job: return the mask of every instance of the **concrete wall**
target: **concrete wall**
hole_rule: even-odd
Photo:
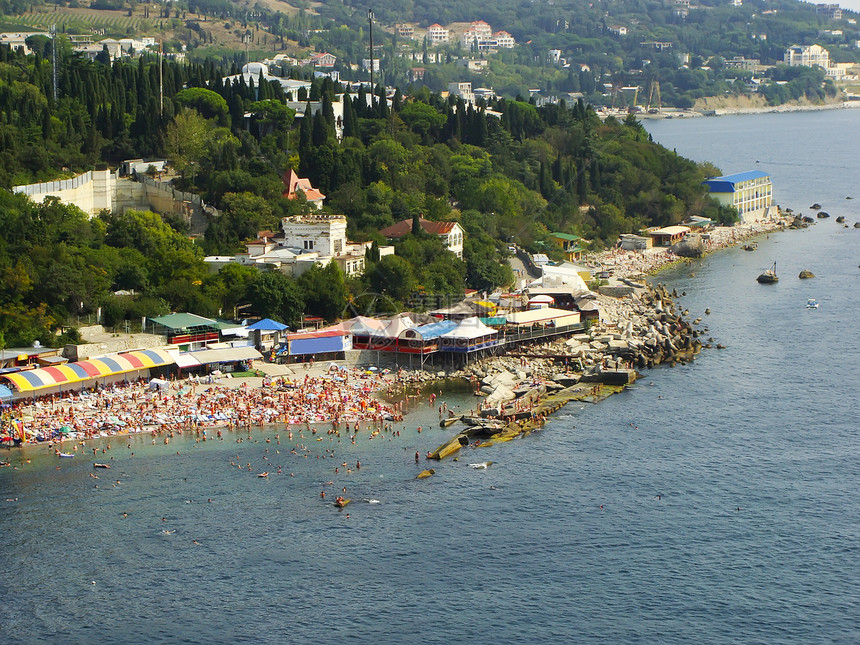
[[[151,210],[157,213],[180,216],[190,226],[191,234],[203,234],[208,226],[209,217],[218,215],[217,210],[203,203],[199,195],[177,191],[164,182],[159,182],[145,175],[139,175],[139,182],[125,177],[119,179],[108,170],[87,172],[72,179],[13,187],[13,192],[27,194],[34,202],[41,203],[47,196],[57,196],[62,203],[75,205],[93,217],[103,210],[123,213],[128,210]]]
[[[62,203],[73,204],[91,216],[96,215],[103,210],[113,210],[113,200],[116,183],[116,176],[108,170],[86,172],[71,179],[17,186],[13,187],[13,192],[27,194],[34,202],[41,203],[47,197],[53,196],[59,198]]]

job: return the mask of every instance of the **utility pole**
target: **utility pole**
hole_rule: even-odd
[[[50,29],[52,40],[52,70],[53,92],[53,99],[55,103],[58,98],[58,80],[57,57],[56,25],[52,24]]]
[[[374,14],[372,10],[368,10],[369,32],[370,56],[370,75],[371,97],[371,109],[373,109],[375,102],[374,68],[373,34],[373,26]]]

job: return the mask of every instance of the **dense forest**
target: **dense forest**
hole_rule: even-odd
[[[164,100],[159,99],[157,60],[153,57],[107,63],[61,56],[58,99],[53,98],[50,61],[42,53],[27,57],[0,47],[0,186],[5,187],[72,174],[129,158],[162,155],[170,159],[179,188],[200,193],[220,210],[201,239],[190,239],[183,223],[148,212],[104,213],[94,218],[51,199],[40,205],[5,190],[0,193],[0,310],[0,341],[7,346],[62,342],[75,334],[68,330],[100,309],[109,326],[175,310],[231,317],[237,307],[293,323],[304,313],[335,319],[370,293],[380,296],[361,308],[415,307],[462,295],[465,287],[487,290],[510,284],[512,275],[504,259],[511,240],[529,249],[553,252],[546,239],[552,231],[576,233],[598,248],[644,226],[675,224],[691,213],[731,222],[736,214],[710,200],[700,182],[717,169],[697,165],[655,144],[634,117],[602,122],[584,102],[539,107],[525,100],[503,100],[471,106],[430,93],[426,88],[385,101],[380,86],[374,96],[345,94],[330,78],[316,80],[307,95],[323,107],[313,117],[296,119],[277,83],[222,80],[231,70],[207,64],[164,64]],[[384,243],[377,230],[401,219],[459,220],[467,234],[464,261],[456,259],[434,236],[410,235],[396,243],[396,257],[369,256],[365,276],[347,279],[333,266],[316,268],[297,278],[233,264],[211,274],[202,259],[206,254],[235,254],[261,230],[278,228],[281,217],[308,211],[308,204],[284,198],[281,175],[292,166],[327,194],[326,211],[347,214],[351,239]],[[332,107],[343,102],[343,139],[337,140]]]

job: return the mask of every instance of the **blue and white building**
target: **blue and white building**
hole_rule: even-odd
[[[773,204],[772,183],[770,176],[766,173],[759,171],[749,171],[729,175],[710,178],[703,182],[709,188],[711,196],[718,200],[723,205],[735,207],[739,213],[741,224],[776,216],[776,209]]]

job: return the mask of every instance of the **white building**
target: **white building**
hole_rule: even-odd
[[[450,37],[449,30],[438,24],[432,24],[427,29],[427,42],[432,46],[448,43]]]
[[[471,82],[452,82],[448,84],[448,91],[450,95],[461,97],[466,103],[474,103],[475,96],[472,90],[472,86]]]
[[[346,231],[347,227],[346,217],[341,215],[314,214],[310,215],[287,217],[282,219],[282,228],[284,235],[282,246],[307,251],[314,251],[326,256],[335,256],[343,253],[346,247],[347,241]]]
[[[772,213],[771,208],[773,204],[772,183],[770,176],[760,171],[748,171],[731,175],[711,178],[703,182],[709,189],[710,195],[724,205],[733,206],[738,210],[742,224],[770,217]]]
[[[247,253],[231,256],[210,256],[204,259],[213,270],[217,270],[226,264],[237,263],[263,268],[271,267],[281,272],[299,276],[314,265],[325,266],[332,262],[336,263],[344,274],[350,276],[360,275],[365,270],[365,253],[373,244],[369,242],[359,243],[349,242],[346,234],[347,222],[346,216],[316,213],[307,215],[282,218],[282,231],[277,235],[270,231],[261,232],[258,239],[246,243]],[[380,257],[394,254],[392,246],[379,247]]]
[[[819,66],[827,70],[830,66],[829,54],[826,49],[818,45],[803,46],[795,45],[788,48],[784,54],[784,63],[789,66],[806,66],[808,67]]]
[[[49,33],[39,32],[8,32],[6,33],[0,33],[0,45],[4,45],[9,46],[12,51],[21,48],[25,55],[30,55],[33,53],[26,43],[26,39],[32,36],[41,36],[50,37]]]
[[[419,217],[419,225],[427,234],[439,237],[447,249],[461,259],[463,258],[464,238],[464,230],[459,223],[450,221],[430,221]],[[412,232],[412,219],[405,219],[379,231],[381,235],[389,239],[398,239]]]
[[[493,36],[491,40],[495,40],[496,46],[499,48],[514,48],[516,44],[515,40],[511,34],[505,31],[497,31]]]
[[[842,20],[842,10],[839,4],[829,4],[823,3],[816,5],[816,13],[829,19],[834,20]]]
[[[312,83],[308,81],[296,80],[270,74],[269,66],[261,62],[252,62],[244,65],[240,74],[226,77],[222,79],[224,83],[228,82],[238,82],[242,80],[249,86],[253,80],[255,87],[259,86],[260,80],[278,83],[284,92],[290,94],[295,101],[298,97],[298,91],[302,88],[309,92]]]

